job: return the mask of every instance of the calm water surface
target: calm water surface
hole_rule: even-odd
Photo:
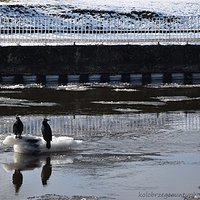
[[[0,199],[10,200],[39,199],[88,199],[92,200],[101,199],[131,200],[136,199],[178,199],[182,200],[187,196],[194,196],[200,194],[200,155],[200,85],[172,85],[137,87],[127,84],[93,84],[85,85],[71,84],[67,86],[57,86],[45,87],[38,85],[31,85],[1,86],[0,93],[0,164]],[[12,127],[16,114],[20,114],[25,127],[24,134],[41,135],[40,127],[43,117],[49,117],[54,136],[70,136],[83,140],[83,144],[70,152],[38,155],[38,156],[19,154],[13,152],[12,148],[5,147],[2,143],[3,139],[12,132]]]

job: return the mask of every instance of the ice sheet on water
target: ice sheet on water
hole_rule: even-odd
[[[55,199],[64,200],[98,200],[102,199],[101,197],[91,196],[78,196],[80,195],[70,197],[70,196],[63,195],[51,194],[47,194],[40,196],[35,196],[27,198],[33,200],[39,200],[37,199],[43,200],[47,200],[45,199],[52,200],[57,200]],[[108,199],[104,197],[103,199],[107,200],[105,199]]]
[[[33,88],[43,88],[44,86],[40,84],[25,84],[27,85],[23,84],[17,84],[15,85],[0,85],[1,90],[2,89],[13,90],[18,89]]]
[[[70,85],[63,85],[56,87],[56,90],[60,90],[73,91],[86,91],[92,89],[92,88],[86,85],[72,84],[68,84]]]
[[[160,101],[165,102],[169,102],[184,101],[196,100],[200,99],[200,97],[192,98],[185,96],[159,96],[157,97],[151,97],[154,99],[158,99]]]
[[[0,91],[0,94],[12,94],[23,93],[20,91],[15,91],[3,90],[4,91]]]
[[[12,135],[6,137],[4,141],[3,139],[3,144],[9,146],[10,148],[10,146],[14,148],[14,152],[28,154],[32,154],[52,152],[66,152],[70,150],[72,148],[78,146],[82,143],[82,140],[75,140],[74,138],[65,136],[56,137],[54,136],[52,137],[51,148],[49,149],[46,148],[46,141],[41,137],[37,137],[29,135],[27,136],[22,136],[22,138],[20,139],[16,139],[15,135],[12,134]]]
[[[98,104],[113,105],[142,105],[157,106],[162,106],[166,104],[164,102],[152,101],[93,101],[90,103]]]
[[[121,88],[112,89],[115,90],[113,91],[120,92],[135,92],[139,90],[136,89],[125,88],[123,89],[124,88],[119,89]]]
[[[126,89],[133,89],[131,88],[127,88],[132,85],[129,83],[116,82],[112,82],[112,83],[107,82],[105,83],[96,83],[98,84],[94,83],[89,83],[90,86],[93,87],[91,86],[95,87],[110,88],[114,90],[118,90],[123,89],[121,90]]]
[[[121,108],[116,108],[118,109],[113,109],[113,111],[115,111],[125,113],[131,113],[140,112],[141,110],[134,109],[126,108],[125,109]]]
[[[191,85],[185,84],[186,85],[175,83],[172,83],[168,84],[158,84],[160,85],[156,84],[156,85],[151,84],[144,87],[151,88],[196,88],[200,87],[200,84],[189,84]]]
[[[41,107],[48,106],[55,106],[58,104],[51,102],[34,102],[24,99],[17,99],[4,97],[0,97],[0,106],[3,107],[27,107],[36,106],[40,107],[43,106]]]

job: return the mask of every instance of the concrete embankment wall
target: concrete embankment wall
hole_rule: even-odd
[[[193,84],[200,83],[200,46],[196,45],[173,45],[169,46],[157,45],[149,46],[123,45],[111,46],[101,45],[81,46],[76,45],[72,46],[22,46],[0,47],[0,84],[27,84],[31,83],[52,84],[64,84],[72,82],[127,82],[131,82],[134,84],[165,83],[176,83]]]
[[[172,45],[168,46],[160,45],[150,45],[146,46],[132,45],[95,45],[83,46],[76,45],[72,46],[20,46],[0,47],[0,74],[22,74],[20,75],[28,74],[52,75],[75,74],[121,74],[128,73],[126,74],[139,73],[183,73],[187,72],[192,73],[196,73],[200,72],[200,45]]]

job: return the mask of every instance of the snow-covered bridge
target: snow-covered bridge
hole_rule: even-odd
[[[87,17],[83,18],[64,18],[61,16],[47,15],[49,16],[37,17],[6,17],[0,16],[0,46],[19,45],[68,45],[76,43],[77,44],[135,44],[168,43],[172,44],[185,43],[200,43],[200,16],[159,17],[154,17],[136,18],[128,19],[124,17],[112,19],[91,18]]]

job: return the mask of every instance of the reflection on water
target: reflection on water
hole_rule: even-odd
[[[14,171],[13,175],[12,176],[12,182],[15,187],[15,192],[18,193],[23,183],[23,172],[29,170],[33,170],[36,168],[40,168],[41,170],[41,181],[43,186],[47,185],[47,181],[48,181],[50,177],[52,172],[51,157],[49,156],[35,156],[23,154],[15,153],[13,155],[13,161],[7,163],[3,163],[3,168],[7,171]]]
[[[76,152],[61,154],[55,154],[33,155],[29,155],[16,153],[12,153],[13,157],[9,157],[12,155],[7,153],[8,162],[7,159],[3,159],[7,162],[3,161],[2,168],[7,172],[11,172],[12,176],[11,181],[15,188],[16,196],[22,189],[23,191],[23,186],[26,187],[27,181],[22,181],[27,179],[29,175],[27,171],[31,172],[39,169],[39,174],[35,175],[30,179],[40,179],[42,186],[47,187],[51,177],[53,169],[55,169],[54,176],[56,178],[56,172],[59,177],[60,171],[64,171],[60,173],[64,177],[66,169],[69,174],[71,170],[79,174],[81,173],[85,176],[91,176],[95,175],[100,177],[102,173],[106,168],[110,170],[114,167],[115,163],[120,163],[136,161],[134,162],[146,161],[150,161],[155,159],[153,158],[159,156],[159,154],[141,154],[137,153],[129,154],[123,153],[125,154],[115,153],[111,154],[107,153],[100,153],[94,154],[82,152]],[[41,185],[35,185],[37,189],[41,189]],[[102,171],[98,176],[97,172],[100,168]],[[57,185],[56,188],[63,187],[58,185]],[[72,181],[68,179],[69,183]],[[98,198],[91,198],[92,200]],[[54,179],[53,183],[56,184]],[[62,183],[65,184],[65,181]],[[80,177],[80,175],[77,176]]]
[[[21,186],[23,182],[23,176],[20,170],[19,169],[15,169],[14,173],[12,177],[12,181],[15,186],[15,192],[18,193]]]
[[[3,168],[10,174],[7,180],[5,175],[4,180],[9,182],[14,186],[15,192],[15,197],[1,182],[0,185],[5,191],[10,193],[10,199],[21,199],[25,200],[27,195],[34,199],[50,199],[54,197],[54,199],[74,199],[67,196],[62,196],[63,192],[71,196],[78,194],[74,200],[80,200],[83,198],[92,200],[103,199],[97,196],[104,196],[104,199],[131,199],[140,199],[138,195],[154,194],[177,195],[183,197],[183,194],[192,194],[188,192],[196,190],[191,190],[195,184],[198,190],[199,180],[198,174],[200,163],[199,155],[185,153],[187,154],[180,153],[173,156],[166,155],[152,154],[89,154],[82,151],[79,153],[73,152],[73,154],[58,154],[35,156],[14,153],[13,158],[8,162],[3,164]],[[81,196],[84,194],[93,194],[94,196]],[[40,194],[49,194],[47,195],[37,196]],[[34,191],[30,193],[30,187]],[[186,181],[191,184],[186,185]],[[43,193],[43,188],[47,189]],[[156,199],[148,197],[150,200]],[[175,199],[184,200],[182,198]],[[7,152],[7,157],[10,157]],[[195,194],[199,192],[197,190]]]
[[[48,181],[50,177],[52,172],[51,159],[52,158],[48,157],[46,158],[46,162],[42,168],[41,177],[42,183],[44,186],[47,185],[47,181]]]
[[[11,162],[7,162],[3,164],[4,169],[8,171],[13,170],[18,170],[22,171],[27,170],[33,170],[33,169],[41,167],[41,159],[37,156],[27,155],[25,154],[13,153],[13,160]]]
[[[200,117],[199,112],[167,112],[165,113],[146,113],[124,114],[102,115],[61,115],[47,116],[50,120],[50,124],[55,135],[63,135],[80,137],[84,136],[85,137],[98,134],[102,136],[108,133],[120,133],[133,132],[137,129],[143,131],[149,130],[149,131],[162,128],[171,127],[171,128],[176,127],[176,128],[184,131],[191,130],[196,131],[200,130]],[[43,116],[29,115],[31,116],[22,116],[21,119],[24,125],[24,134],[41,135],[41,128]],[[0,116],[0,134],[8,134],[12,133],[13,125],[15,120],[15,116]]]
[[[200,110],[199,97],[199,91],[200,85],[192,87],[163,87],[136,87],[130,84],[115,84],[111,85],[107,84],[89,84],[91,85],[83,84],[76,84],[72,85],[70,84],[66,86],[44,87],[27,87],[24,85],[0,87],[0,101],[1,115],[13,115],[17,114],[24,115],[31,115],[35,114],[42,115],[78,115],[82,114],[87,115],[118,114],[124,113],[123,110],[128,109],[132,114],[132,110],[137,110],[144,113],[160,113],[170,111],[185,111],[189,112],[195,110]],[[8,110],[7,107],[11,107]]]
[[[58,198],[79,200],[83,198],[87,199],[96,200],[100,198],[122,200],[142,199],[139,194],[180,194],[178,200],[183,200],[183,193],[199,193],[199,181],[200,161],[199,157],[200,147],[199,133],[200,129],[200,120],[199,87],[143,87],[135,88],[129,85],[107,86],[82,86],[77,85],[53,88],[2,88],[0,95],[3,100],[9,99],[12,104],[17,105],[22,98],[23,105],[28,102],[29,106],[25,108],[16,106],[6,106],[4,101],[0,107],[1,114],[0,119],[0,162],[2,166],[0,170],[0,179],[5,181],[0,183],[0,199],[7,199],[24,200],[28,198],[35,199],[45,199]],[[2,142],[6,136],[12,132],[12,127],[15,120],[15,114],[20,114],[24,125],[24,135],[28,134],[41,136],[41,126],[44,115],[50,119],[50,123],[54,136],[70,136],[83,140],[82,145],[75,150],[69,152],[35,156],[13,153],[13,149],[3,146]],[[45,106],[37,106],[42,102],[46,102]],[[47,104],[52,101],[52,105]],[[148,199],[156,199],[148,197]]]

